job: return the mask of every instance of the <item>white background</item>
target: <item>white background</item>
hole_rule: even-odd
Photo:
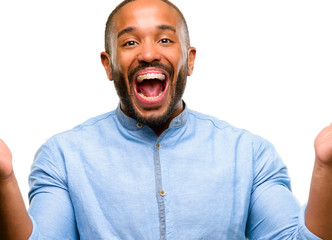
[[[328,1],[284,0],[274,1],[264,0],[258,1],[176,0],[175,2],[186,16],[191,35],[192,43],[197,49],[197,55],[194,75],[190,77],[184,98],[190,108],[225,120],[238,127],[247,129],[271,141],[275,146],[289,169],[294,193],[302,205],[307,200],[314,157],[313,141],[318,132],[332,121],[331,95],[332,85],[332,3]],[[110,12],[119,1],[60,0],[56,1],[34,0],[0,1],[0,137],[6,141],[13,153],[14,168],[27,205],[28,180],[27,180],[34,154],[41,144],[54,134],[69,129],[91,117],[114,109],[119,102],[112,84],[107,79],[98,56],[103,49],[104,25]]]

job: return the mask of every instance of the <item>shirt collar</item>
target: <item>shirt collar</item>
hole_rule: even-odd
[[[129,117],[126,114],[125,115],[121,109],[120,104],[119,104],[116,110],[116,114],[119,121],[123,126],[129,130],[135,131],[143,129],[149,128],[149,127],[142,124],[133,118]],[[184,106],[184,110],[176,117],[172,120],[169,126],[169,128],[177,128],[181,127],[186,123],[187,119],[187,107],[185,103],[183,101]]]

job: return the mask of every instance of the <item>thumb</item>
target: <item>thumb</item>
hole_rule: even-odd
[[[12,161],[12,155],[8,147],[5,142],[1,139],[0,140],[0,178],[5,178],[9,177],[12,173],[13,172]]]

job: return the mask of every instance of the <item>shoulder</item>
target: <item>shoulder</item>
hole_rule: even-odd
[[[115,120],[116,116],[116,114],[115,109],[114,111],[108,112],[91,118],[78,125],[71,130],[68,131],[81,131],[85,128],[90,128],[98,127],[101,125],[109,123]]]
[[[47,140],[45,144],[51,146],[56,147],[63,146],[70,146],[74,149],[77,144],[87,141],[87,142],[97,138],[103,137],[107,133],[113,132],[117,123],[117,119],[115,110],[91,118],[85,121],[71,129],[58,133],[52,136]]]
[[[219,119],[215,117],[202,113],[192,110],[188,109],[188,117],[189,121],[191,121],[196,124],[200,123],[201,124],[211,124],[209,125],[216,127],[214,128],[222,129],[232,127],[232,126],[225,121]]]
[[[231,133],[235,134],[244,135],[242,134],[255,136],[248,131],[244,129],[236,127],[227,122],[227,121],[219,119],[216,117],[206,114],[202,113],[192,110],[188,110],[188,117],[189,123],[195,125],[200,126],[206,128],[208,127],[216,131]]]
[[[202,131],[206,132],[209,131],[214,132],[214,134],[220,135],[228,139],[226,140],[232,139],[240,143],[244,143],[248,146],[250,145],[256,151],[262,148],[273,148],[272,144],[264,138],[251,132],[247,129],[239,128],[231,124],[224,120],[219,119],[216,117],[189,109],[188,110],[188,121],[191,126],[197,129],[197,131]]]

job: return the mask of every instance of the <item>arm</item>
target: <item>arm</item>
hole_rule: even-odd
[[[11,154],[4,142],[0,140],[0,236],[0,240],[16,240],[27,239],[31,240],[40,239],[70,239],[74,240],[79,239],[73,208],[64,178],[65,178],[60,168],[62,167],[51,153],[52,151],[44,145],[37,153],[29,180],[30,180],[31,189],[29,194],[30,202],[29,214],[27,211],[14,175],[11,160]]]
[[[20,191],[19,187],[14,174],[12,164],[12,157],[10,152],[8,148],[4,142],[0,138],[0,239],[8,240],[13,239],[17,240],[24,239],[28,239],[31,234],[32,230],[32,223],[30,218],[28,214],[22,197]]]
[[[297,239],[318,240],[319,238],[310,232],[304,223],[304,213],[305,207],[300,208],[299,204],[294,197],[290,190],[290,180],[285,166],[271,144],[264,140],[257,142],[254,146],[255,151],[254,158],[254,178],[249,209],[249,213],[246,232],[249,239]]]
[[[29,199],[30,203],[29,214],[33,223],[33,231],[30,240],[41,239],[58,239],[75,240],[79,239],[74,210],[68,187],[67,177],[64,160],[52,138],[40,148],[36,154],[31,170],[29,178],[30,191],[29,192]]]
[[[332,239],[332,124],[322,130],[315,140],[315,161],[311,184],[311,185],[308,203],[305,215],[305,221],[306,225],[311,232],[322,238],[327,240]]]

